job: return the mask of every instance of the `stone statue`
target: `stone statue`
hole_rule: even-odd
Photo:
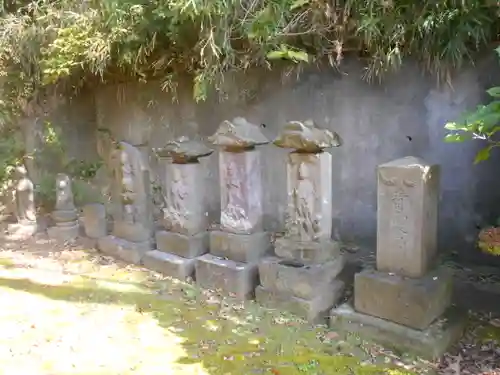
[[[55,209],[52,213],[52,217],[56,225],[46,230],[50,238],[62,240],[71,240],[77,237],[79,233],[78,213],[75,207],[72,189],[72,185],[70,177],[62,173],[58,173],[56,180],[56,204]]]
[[[167,224],[167,229],[173,229],[177,227],[184,227],[188,220],[189,214],[188,204],[187,200],[189,197],[187,182],[187,177],[180,168],[169,168],[172,173],[166,199],[167,203],[166,207],[164,210],[164,218]]]
[[[111,190],[111,208],[114,221],[114,228],[113,232],[116,237],[122,238],[132,242],[142,242],[150,238],[152,229],[152,209],[150,198],[150,184],[149,169],[139,149],[125,142],[113,142],[113,149],[110,156],[110,168],[112,173]]]
[[[156,155],[162,160],[166,161],[165,165],[166,171],[165,175],[166,179],[164,186],[166,192],[164,214],[164,227],[169,231],[186,234],[195,234],[206,230],[206,211],[204,191],[202,186],[205,177],[205,173],[199,161],[200,158],[211,155],[214,151],[197,140],[188,138],[184,136],[166,144],[163,148],[155,150]]]
[[[61,173],[57,175],[56,182],[56,210],[71,210],[75,209],[74,203],[74,199],[72,190],[71,181],[68,175]]]
[[[16,216],[19,224],[31,224],[36,223],[36,212],[34,200],[34,186],[32,182],[28,177],[27,172],[25,166],[18,166],[16,169],[17,180],[16,191]]]
[[[225,174],[225,195],[222,199],[222,202],[225,203],[225,207],[221,211],[221,222],[226,223],[231,223],[233,228],[238,228],[242,231],[248,230],[251,226],[248,220],[248,214],[246,209],[247,203],[245,199],[245,190],[242,181],[244,177],[240,175],[237,164],[233,161],[229,161],[227,165],[226,170],[221,172]]]
[[[273,143],[279,147],[293,149],[288,158],[287,167],[288,203],[287,236],[296,238],[301,241],[315,241],[329,239],[331,235],[331,227],[332,223],[331,214],[331,195],[332,191],[331,182],[331,154],[324,152],[325,148],[342,146],[342,140],[338,134],[326,129],[317,128],[312,120],[302,121],[292,121],[285,125],[282,131]]]
[[[221,188],[221,225],[223,229],[237,233],[250,233],[262,231],[263,208],[262,203],[263,196],[260,165],[260,154],[255,147],[269,142],[258,126],[249,122],[245,118],[238,117],[230,121],[225,121],[221,123],[217,131],[209,139],[213,144],[222,148],[219,155],[220,180]]]
[[[274,252],[276,256],[265,259],[259,266],[259,276],[261,284],[255,291],[257,301],[267,307],[288,309],[312,322],[323,321],[326,314],[342,297],[345,283],[337,277],[345,266],[345,259],[340,251],[340,244],[331,238],[332,226],[332,154],[323,150],[326,148],[340,146],[342,142],[338,134],[325,129],[316,128],[312,121],[294,121],[287,124],[274,142],[278,147],[292,149],[288,155],[287,166],[287,213],[285,229],[285,235],[276,238],[274,244]],[[298,300],[303,301],[299,309],[296,304]]]
[[[297,222],[295,227],[298,231],[297,235],[302,240],[315,240],[317,230],[319,230],[318,225],[318,221],[316,217],[317,212],[315,208],[316,199],[315,198],[316,190],[309,174],[307,163],[303,162],[297,166],[297,184],[293,191],[294,199],[294,204]]]

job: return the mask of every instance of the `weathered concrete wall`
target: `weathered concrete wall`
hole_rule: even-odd
[[[497,157],[479,166],[471,164],[475,154],[481,145],[477,143],[443,144],[445,123],[458,117],[463,110],[471,108],[484,99],[484,91],[493,83],[496,61],[488,59],[475,68],[465,69],[454,78],[453,87],[437,87],[435,78],[423,76],[415,66],[408,66],[399,73],[389,77],[383,85],[369,85],[361,80],[362,68],[357,62],[346,62],[342,74],[331,70],[311,70],[302,74],[299,80],[292,79],[282,85],[279,73],[260,72],[227,78],[227,100],[220,103],[216,96],[202,104],[196,104],[187,92],[181,92],[178,104],[172,103],[169,95],[160,91],[159,84],[106,87],[96,92],[97,126],[110,128],[117,137],[139,143],[148,140],[151,147],[160,147],[168,140],[181,135],[211,135],[222,120],[242,116],[255,123],[263,124],[265,134],[272,139],[287,120],[312,118],[319,126],[335,130],[343,137],[344,146],[331,151],[334,159],[333,180],[334,194],[333,199],[334,237],[368,248],[374,248],[376,231],[376,165],[408,155],[418,156],[442,166],[439,231],[441,251],[458,251],[466,258],[479,256],[473,249],[477,226],[496,217],[500,193],[496,187],[500,179],[494,168]],[[265,226],[270,230],[279,230],[282,226],[286,199],[285,152],[272,145],[262,147],[266,208]],[[217,219],[219,197],[218,189],[217,152],[206,160],[211,212],[212,219]]]

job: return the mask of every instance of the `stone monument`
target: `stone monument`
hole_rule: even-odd
[[[70,240],[74,239],[78,236],[79,232],[78,214],[74,204],[74,199],[72,189],[72,183],[70,177],[64,173],[59,173],[56,178],[56,202],[55,209],[52,213],[52,217],[55,223],[55,227],[48,228],[47,232],[50,238],[61,240]]]
[[[460,337],[463,327],[461,315],[455,308],[451,307],[452,277],[448,269],[436,264],[437,242],[437,226],[439,191],[439,166],[428,164],[419,158],[407,157],[378,166],[377,263],[376,269],[367,269],[355,275],[354,309],[349,303],[332,310],[331,321],[332,327],[356,333],[402,351],[409,352],[431,358],[436,358],[442,355],[454,341]]]
[[[261,257],[268,253],[271,247],[270,234],[263,231],[263,194],[260,153],[255,147],[269,142],[261,132],[259,127],[242,118],[236,118],[232,121],[224,121],[209,141],[221,148],[219,155],[219,164],[221,204],[220,230],[210,231],[210,253],[202,256],[196,261],[196,279],[200,286],[211,289],[220,289],[226,294],[232,295],[240,299],[252,298],[258,279],[258,262]]]
[[[161,230],[156,232],[157,249],[147,252],[142,263],[149,268],[169,276],[184,280],[194,275],[196,258],[208,252],[209,245],[208,226],[208,215],[205,196],[205,170],[198,160],[213,153],[213,151],[202,143],[182,137],[169,143],[162,149],[156,151],[159,158],[164,159],[166,168],[165,178],[166,206]]]
[[[335,133],[316,127],[312,121],[292,122],[286,125],[274,144],[280,147],[294,150],[288,155],[287,168],[287,182],[288,194],[287,217],[285,221],[285,236],[275,240],[275,256],[264,258],[259,265],[260,284],[256,289],[256,297],[258,302],[265,306],[290,311],[312,322],[321,322],[325,320],[329,311],[342,295],[344,288],[344,283],[336,278],[345,266],[345,258],[341,255],[338,243],[331,239],[332,225],[332,155],[323,149],[342,145],[340,137]]]
[[[86,236],[93,239],[96,239],[107,236],[107,225],[106,210],[104,204],[98,203],[91,203],[93,204],[88,204],[83,207],[83,222]]]
[[[98,239],[98,248],[103,252],[131,263],[139,263],[146,252],[151,249],[153,221],[150,194],[150,184],[149,169],[140,150],[132,145],[125,142],[117,142],[108,135],[108,147],[112,147],[111,153],[104,155],[103,159],[108,161],[112,176],[111,181],[111,214],[113,218],[113,227],[112,234]]]
[[[25,239],[34,235],[38,229],[34,196],[34,183],[29,178],[25,165],[16,166],[15,175],[17,180],[16,184],[15,199],[15,215],[18,223],[8,225],[8,231],[10,239]]]

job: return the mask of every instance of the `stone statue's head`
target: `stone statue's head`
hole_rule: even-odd
[[[57,188],[60,190],[68,190],[70,187],[71,186],[71,182],[69,178],[70,177],[65,174],[58,174],[57,177]]]
[[[27,170],[25,166],[23,165],[18,165],[15,169],[15,173],[18,178],[22,178],[27,177]]]

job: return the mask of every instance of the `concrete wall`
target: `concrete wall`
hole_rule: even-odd
[[[331,151],[334,159],[333,180],[333,199],[334,237],[373,250],[376,232],[376,165],[411,154],[442,165],[442,185],[440,205],[440,245],[442,251],[457,251],[465,258],[481,258],[473,248],[478,226],[500,215],[497,209],[500,198],[499,188],[500,178],[494,167],[497,157],[479,166],[472,166],[474,155],[481,145],[477,143],[445,144],[442,140],[445,134],[443,126],[447,121],[455,119],[466,109],[471,108],[484,99],[484,91],[496,80],[492,75],[496,70],[494,59],[485,59],[478,67],[465,69],[454,77],[453,86],[437,87],[435,78],[423,76],[416,66],[408,66],[400,72],[391,76],[381,85],[369,85],[361,80],[362,66],[355,61],[346,62],[341,73],[330,69],[305,71],[298,80],[292,78],[282,83],[283,72],[256,72],[227,78],[224,102],[214,95],[204,104],[195,104],[188,90],[181,85],[179,103],[173,103],[169,95],[160,91],[158,83],[103,87],[96,94],[97,126],[110,128],[117,137],[136,143],[142,143],[148,140],[151,147],[158,147],[174,137],[182,135],[211,135],[222,120],[242,116],[255,123],[263,124],[263,131],[272,139],[287,120],[303,120],[311,118],[320,126],[337,131],[344,139],[344,146]],[[286,200],[285,177],[285,152],[272,145],[263,146],[266,215],[265,224],[269,230],[281,230]],[[206,159],[211,215],[216,221],[219,201],[218,188],[217,153]]]

